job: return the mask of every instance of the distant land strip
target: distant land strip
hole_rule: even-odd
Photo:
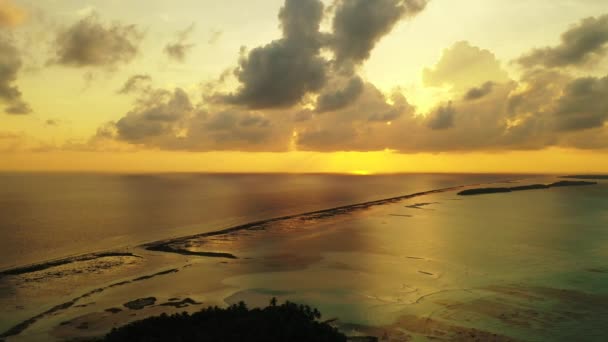
[[[608,175],[568,175],[570,176],[565,176],[561,178],[573,179],[592,180],[608,180]]]
[[[512,187],[503,187],[481,188],[469,189],[459,192],[458,195],[463,196],[477,195],[499,193],[505,193],[519,191],[534,190],[547,189],[557,187],[582,186],[596,185],[598,182],[578,181],[560,181],[555,183],[547,184],[536,184],[520,186]]]

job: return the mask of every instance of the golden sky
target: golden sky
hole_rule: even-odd
[[[431,172],[608,172],[608,2],[601,0],[373,0],[91,0],[0,0],[0,170],[66,170],[116,172],[195,171],[238,172],[343,172],[360,173]]]

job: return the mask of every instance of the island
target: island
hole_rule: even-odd
[[[561,178],[573,179],[592,180],[608,180],[608,175],[568,175],[570,176],[565,176]]]
[[[133,322],[121,327],[114,329],[103,338],[104,342],[163,341],[194,341],[198,340],[211,341],[262,341],[268,342],[279,341],[325,341],[329,342],[366,341],[377,341],[376,337],[370,337],[350,339],[330,324],[334,320],[320,321],[321,314],[318,310],[305,305],[299,305],[288,301],[279,305],[274,297],[268,307],[249,309],[242,301],[227,308],[210,307],[194,313],[178,313],[170,316],[165,314]],[[147,305],[156,301],[154,297],[137,300],[136,310],[142,304]]]
[[[477,195],[499,193],[505,193],[519,191],[532,190],[547,189],[557,187],[582,186],[596,185],[598,182],[580,181],[560,181],[549,184],[534,184],[521,186],[511,187],[499,187],[481,188],[469,189],[459,192],[458,195],[463,196]]]

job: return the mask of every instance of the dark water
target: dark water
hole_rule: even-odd
[[[0,174],[0,269],[76,254],[137,244],[169,237],[209,231],[254,220],[322,209],[422,191],[466,184],[490,182],[514,177],[502,175],[388,175],[378,176],[257,174],[253,175],[191,174],[117,175],[84,174]]]

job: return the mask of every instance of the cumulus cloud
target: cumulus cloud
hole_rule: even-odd
[[[176,40],[167,44],[163,50],[168,57],[173,60],[179,62],[183,63],[185,61],[187,53],[196,45],[194,44],[186,42],[194,29],[194,24],[192,24],[184,30],[177,33]]]
[[[134,107],[120,119],[100,127],[96,138],[117,140],[131,144],[171,150],[209,151],[214,150],[263,151],[286,151],[292,149],[312,151],[374,151],[388,149],[404,153],[497,150],[538,149],[554,146],[582,148],[608,148],[608,77],[587,77],[569,74],[567,70],[532,65],[522,68],[519,79],[511,79],[492,52],[463,41],[447,47],[436,64],[424,70],[424,85],[432,87],[449,87],[452,101],[437,106],[427,114],[417,113],[402,90],[384,93],[357,74],[357,67],[366,60],[376,43],[395,26],[398,21],[421,10],[426,2],[380,0],[376,1],[340,0],[335,3],[333,32],[320,32],[320,23],[325,12],[319,0],[286,0],[279,14],[281,38],[249,51],[243,50],[234,75],[239,83],[235,91],[218,95],[220,81],[207,84],[200,100],[195,100],[182,89],[155,89],[148,75],[133,75],[118,92],[135,95]],[[356,17],[360,24],[357,31]]]
[[[158,90],[151,93],[148,98],[126,114],[125,116],[116,122],[116,128],[119,139],[135,143],[160,136],[164,136],[170,134],[177,135],[180,121],[182,120],[194,110],[187,94],[181,88],[177,88],[172,92],[162,90]]]
[[[413,16],[425,8],[427,0],[378,0],[374,1],[362,0],[339,0],[336,6],[335,15],[333,19],[333,34],[331,38],[331,43],[338,64],[357,64],[369,58],[371,52],[380,39],[391,31],[398,21],[407,16]]]
[[[18,87],[14,84],[16,82],[18,73],[22,66],[22,62],[20,54],[10,39],[3,35],[0,35],[0,50],[2,53],[0,56],[0,102],[5,103],[5,113],[18,115],[19,114],[27,114],[31,112],[31,108],[29,106],[22,98],[22,94]]]
[[[371,85],[367,84],[363,93],[350,107],[325,115],[316,116],[297,124],[299,149],[319,151],[364,151],[390,149],[404,153],[419,152],[434,152],[543,149],[552,146],[583,148],[608,148],[608,103],[605,99],[608,83],[608,77],[575,77],[566,73],[548,69],[532,68],[524,72],[519,80],[487,81],[488,73],[481,73],[473,81],[463,80],[448,72],[442,79],[452,86],[458,85],[462,94],[448,104],[439,106],[428,115],[417,115],[412,107],[399,108],[398,103],[408,103],[403,97],[401,102],[386,97]],[[479,68],[478,63],[461,63],[458,73],[475,75]],[[494,56],[491,52],[476,48],[471,49],[475,51],[473,60],[480,56]],[[492,62],[484,70],[503,71],[496,67],[500,64],[492,57]],[[389,115],[395,111],[402,114],[395,116]],[[471,88],[465,88],[470,84],[476,84]]]
[[[389,147],[387,138],[392,131],[399,127],[401,121],[405,126],[412,124],[413,116],[415,110],[400,93],[396,92],[389,98],[370,83],[366,83],[361,94],[352,105],[325,115],[316,116],[310,120],[302,121],[296,128],[298,132],[297,141],[298,149],[325,152],[355,150],[361,151],[382,150]],[[398,140],[389,144],[401,143],[406,129]]]
[[[525,67],[529,67],[539,65],[547,67],[554,67],[577,66],[593,62],[606,55],[608,44],[608,13],[599,17],[591,17],[584,19],[579,23],[568,30],[561,35],[561,43],[554,47],[547,47],[534,50],[518,59],[518,62]]]
[[[252,50],[241,59],[235,74],[241,85],[235,93],[225,96],[226,102],[246,106],[254,109],[292,106],[298,103],[306,93],[320,90],[326,82],[326,61],[319,56],[321,46],[319,28],[323,13],[323,4],[318,0],[286,0],[284,7],[280,10],[279,17],[283,34],[283,38]]]
[[[114,68],[121,64],[129,63],[135,58],[139,50],[139,46],[144,34],[134,25],[124,25],[120,23],[104,24],[97,15],[91,15],[82,19],[66,29],[59,31],[55,39],[56,55],[52,62],[66,66],[81,67],[101,67]]]
[[[101,141],[108,140],[119,141],[131,144],[173,150],[209,151],[214,150],[273,151],[286,151],[291,131],[282,127],[279,120],[271,120],[266,114],[241,110],[229,107],[217,106],[211,111],[204,107],[203,102],[193,103],[190,96],[181,87],[171,90],[154,88],[150,77],[146,75],[133,75],[124,85],[125,93],[135,94],[136,98],[132,109],[115,122],[109,122],[101,126],[90,143],[91,146],[98,146]]]
[[[307,94],[320,94],[316,109],[320,112],[336,110],[349,105],[360,93],[363,81],[356,75],[355,68],[368,58],[372,50],[381,38],[390,32],[398,21],[408,16],[413,16],[425,8],[427,0],[389,0],[367,1],[358,0],[340,1],[334,4],[333,32],[320,32],[320,24],[325,13],[323,3],[319,0],[286,0],[278,15],[282,32],[282,38],[244,53],[234,74],[241,86],[232,94],[215,96],[225,102],[254,109],[287,108],[300,104]],[[341,89],[335,85],[344,79],[349,79],[348,83]],[[333,51],[333,57],[323,54],[322,51]]]
[[[488,81],[499,82],[505,82],[509,80],[508,74],[502,69],[500,63],[491,51],[472,46],[468,41],[459,41],[449,48],[444,50],[442,56],[436,65],[432,68],[425,68],[423,72],[423,81],[426,86],[435,87],[450,86],[457,92],[464,92],[471,88]]]
[[[22,8],[14,4],[13,0],[0,0],[0,27],[8,28],[17,26],[25,20],[27,16],[27,12]]]

